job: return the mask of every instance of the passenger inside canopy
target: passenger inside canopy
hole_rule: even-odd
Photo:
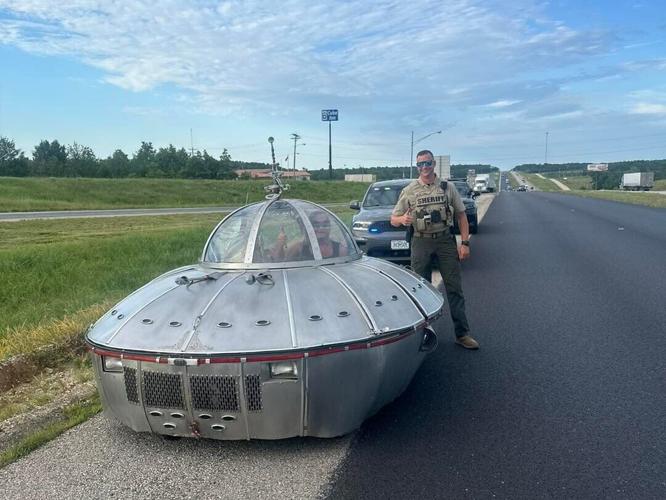
[[[292,214],[289,223],[280,224],[279,230],[275,238],[275,242],[267,253],[273,262],[285,262],[314,260],[314,256],[308,235],[300,216]],[[319,209],[309,212],[308,218],[312,226],[319,245],[320,251],[323,259],[331,258],[348,255],[348,250],[346,242],[341,244],[339,240],[331,238],[331,229],[332,223],[330,215],[324,211]]]

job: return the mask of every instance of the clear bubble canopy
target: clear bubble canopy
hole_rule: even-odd
[[[361,253],[343,222],[326,209],[316,204],[300,200],[284,199],[277,199],[245,206],[226,217],[213,231],[206,244],[202,257],[202,262],[213,267],[236,268],[297,267],[318,264],[343,262],[360,258]]]

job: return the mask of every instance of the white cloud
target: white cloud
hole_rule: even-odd
[[[636,104],[635,104],[631,110],[631,112],[635,114],[654,115],[662,115],[666,116],[666,104],[656,103],[651,103],[641,102]]]
[[[503,108],[508,107],[521,102],[520,100],[509,100],[503,99],[505,100],[498,100],[488,104],[485,106],[492,108]]]
[[[333,95],[337,100],[350,99],[369,107],[379,98],[402,102],[410,108],[424,107],[428,101],[447,106],[489,103],[498,108],[522,101],[534,101],[557,90],[542,86],[535,92],[518,81],[524,75],[555,66],[562,67],[602,52],[609,41],[605,33],[578,31],[541,17],[539,3],[523,0],[501,10],[491,10],[487,2],[468,0],[425,0],[357,3],[308,0],[287,0],[272,8],[263,2],[227,1],[219,3],[203,0],[186,3],[173,0],[109,2],[82,0],[55,3],[50,0],[0,0],[0,7],[13,15],[10,19],[0,19],[0,42],[13,45],[32,53],[71,56],[103,71],[107,82],[131,91],[146,91],[162,85],[172,85],[192,97],[192,102],[212,112],[226,112],[244,107],[264,111],[275,106],[298,106]]]

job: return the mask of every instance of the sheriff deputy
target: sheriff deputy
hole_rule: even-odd
[[[456,343],[467,349],[478,349],[479,345],[471,336],[465,309],[465,300],[463,294],[460,261],[467,259],[470,255],[469,228],[464,204],[454,185],[438,179],[434,172],[435,162],[432,152],[427,149],[417,153],[417,167],[419,171],[419,177],[403,189],[391,216],[391,225],[396,226],[410,226],[413,233],[411,241],[411,266],[414,272],[431,282],[431,262],[434,255],[438,257],[440,271],[446,291],[451,317],[455,326]],[[453,216],[457,219],[461,237],[461,245],[457,245],[455,236],[452,231],[453,225]]]

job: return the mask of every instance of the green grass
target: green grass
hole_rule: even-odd
[[[514,176],[510,171],[507,176],[510,184],[511,188],[515,190],[519,185],[518,181],[517,181]]]
[[[0,453],[0,468],[1,468],[27,455],[31,452],[53,439],[67,430],[81,423],[95,415],[101,411],[101,405],[99,397],[96,393],[95,396],[89,400],[71,405],[64,409],[64,419],[50,424],[44,428],[37,430],[15,445]]]
[[[121,222],[114,220],[117,230],[102,237],[90,235],[99,220],[88,220],[90,226],[86,231],[82,228],[69,239],[61,226],[52,237],[42,232],[36,235],[36,240],[53,239],[51,243],[30,243],[30,236],[25,234],[33,224],[39,226],[43,222],[4,223],[16,229],[14,241],[22,239],[24,243],[0,249],[0,274],[3,278],[3,285],[0,289],[0,302],[3,306],[3,313],[0,317],[0,340],[6,330],[31,326],[47,320],[64,318],[94,304],[110,300],[115,301],[166,270],[196,262],[208,235],[214,226],[212,221],[193,223],[190,227],[173,229],[166,225],[159,226],[158,218],[153,218],[158,226],[149,231],[138,229],[121,230]],[[61,225],[52,221],[54,228]],[[63,226],[71,225],[69,220]]]
[[[0,211],[27,211],[164,207],[181,207],[239,205],[264,199],[264,187],[269,182],[243,180],[229,181],[207,180],[152,179],[24,178],[0,177]],[[323,203],[348,202],[353,199],[360,199],[368,187],[367,183],[336,181],[294,181],[284,197],[302,199]]]
[[[591,198],[608,200],[657,208],[666,208],[666,196],[658,193],[642,192],[601,191],[590,191],[583,190],[579,191],[568,191],[562,193],[569,193],[575,195]]]
[[[562,178],[558,180],[566,185],[571,189],[576,190],[591,190],[593,186],[592,185],[592,178],[588,176],[566,176],[566,180]]]
[[[666,191],[666,179],[661,179],[655,181],[653,190],[664,191]]]
[[[531,184],[537,189],[541,191],[552,192],[561,192],[562,190],[555,184],[551,181],[540,177],[535,174],[531,174],[525,173],[523,175],[527,181]]]

